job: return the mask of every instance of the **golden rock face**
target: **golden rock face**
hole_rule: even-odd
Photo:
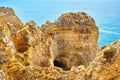
[[[91,79],[96,79],[101,80],[99,79],[104,80],[119,80],[120,78],[120,71],[119,73],[120,69],[120,62],[119,64],[120,56],[120,40],[118,40],[113,43],[107,46],[103,46],[101,49],[100,48],[96,57],[92,62],[87,69],[85,74],[83,74],[87,76],[86,77],[84,76],[85,77],[81,79],[85,80],[83,79],[88,79],[93,80]]]
[[[19,29],[23,27],[23,24],[22,23],[17,16],[16,16],[14,11],[12,10],[14,9],[4,7],[0,7],[0,23],[3,23],[5,27],[6,24],[11,24],[15,26],[15,27]]]
[[[0,7],[0,79],[5,80],[119,80],[120,78],[120,67],[119,60],[120,54],[119,56],[120,50],[120,40],[119,40],[114,43],[107,46],[105,46],[98,50],[98,38],[99,32],[94,20],[90,16],[83,12],[71,13],[67,13],[63,14],[54,22],[53,23],[48,21],[40,27],[37,26],[33,20],[29,22],[24,25],[18,18],[15,14],[15,12],[10,8]]]
[[[77,13],[66,13],[62,15],[53,23],[48,22],[41,27],[41,29],[46,35],[47,36],[51,36],[53,40],[54,40],[56,44],[56,49],[54,45],[53,49],[51,44],[51,47],[52,49],[56,51],[57,51],[57,53],[55,52],[51,53],[56,55],[54,57],[55,62],[61,63],[64,67],[65,69],[69,69],[73,66],[84,65],[88,66],[90,61],[91,62],[94,58],[97,52],[98,42],[97,44],[98,38],[98,29],[93,19],[85,13],[83,12],[79,12]]]

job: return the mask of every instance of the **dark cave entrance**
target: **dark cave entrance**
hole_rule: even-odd
[[[68,71],[69,70],[71,69],[67,69],[69,68],[63,63],[56,60],[54,60],[54,66],[61,68],[64,70]]]

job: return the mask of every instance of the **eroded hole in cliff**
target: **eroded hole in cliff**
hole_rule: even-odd
[[[61,68],[66,71],[70,70],[64,63],[56,60],[54,60],[54,66]]]
[[[23,53],[28,50],[28,45],[20,45],[17,49],[18,52]]]

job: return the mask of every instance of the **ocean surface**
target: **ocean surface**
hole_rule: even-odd
[[[46,22],[48,20],[52,22],[56,20],[61,14],[68,12],[76,12],[81,11],[85,12],[94,18],[98,27],[99,27],[99,33],[100,31],[99,38],[99,47],[103,46],[104,45],[111,44],[109,43],[116,41],[114,40],[120,39],[120,0],[0,0],[0,6],[4,6],[13,8],[15,10],[16,14],[21,20],[24,23],[29,22],[27,21],[33,20],[38,24],[36,25],[40,26]]]

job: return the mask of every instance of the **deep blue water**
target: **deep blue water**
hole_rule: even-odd
[[[24,23],[28,22],[29,20],[33,20],[40,26],[46,22],[47,20],[51,21],[55,21],[62,13],[70,12],[74,12],[83,11],[87,13],[92,16],[95,20],[97,25],[99,28],[100,33],[99,38],[99,44],[100,48],[101,46],[109,44],[114,41],[118,39],[120,39],[120,0],[0,0],[0,6],[12,7],[15,11],[17,15],[22,21]]]

